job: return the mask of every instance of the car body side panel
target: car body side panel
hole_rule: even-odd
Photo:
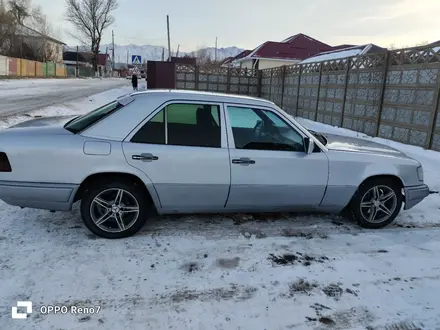
[[[204,212],[223,210],[228,196],[230,185],[230,173],[229,150],[227,146],[227,138],[225,120],[222,109],[224,105],[213,102],[207,104],[216,104],[220,107],[221,148],[213,148],[135,143],[129,142],[138,129],[136,129],[124,140],[123,149],[127,162],[134,167],[144,172],[150,177],[161,200],[161,213]],[[167,105],[182,103],[179,101],[170,100],[150,115],[137,128],[141,127],[153,117]],[[133,160],[133,156],[142,154],[147,152],[158,158],[152,161]],[[205,101],[194,100],[189,102],[204,104]]]
[[[85,155],[84,150],[84,145],[92,144],[103,140],[93,139],[71,134],[54,136],[48,135],[33,136],[29,133],[21,135],[13,134],[1,134],[0,139],[3,143],[1,148],[7,155],[12,167],[12,172],[6,173],[0,173],[0,189],[4,193],[14,190],[13,194],[19,194],[17,189],[29,187],[40,187],[45,190],[44,195],[48,197],[46,202],[52,201],[59,203],[58,198],[46,189],[55,188],[54,184],[71,187],[77,187],[88,177],[95,174],[108,173],[122,173],[135,175],[145,184],[151,195],[156,207],[160,208],[160,201],[150,179],[146,174],[127,163],[122,151],[121,142],[113,141],[102,141],[111,145],[111,153],[107,155],[103,154]],[[22,183],[16,188],[1,188],[11,184]],[[24,196],[32,192],[38,193],[38,188],[28,192],[23,191]],[[67,201],[67,210],[71,207],[72,198]],[[59,190],[64,197],[65,190]],[[22,205],[15,203],[14,205],[32,207],[27,205]],[[38,200],[38,195],[32,200]]]
[[[231,149],[231,159],[246,157],[254,160],[255,164],[248,165],[232,164],[231,171],[231,189],[227,205],[227,209],[236,210],[246,209],[265,210],[285,210],[314,209],[319,205],[323,197],[326,187],[328,176],[328,161],[324,153],[315,153],[308,155],[304,153],[277,151],[243,150]]]
[[[201,212],[222,209],[226,202],[230,184],[229,152],[224,148],[206,148],[143,144],[139,143],[124,142],[123,147],[127,160],[130,165],[147,174],[152,181],[161,201],[162,213]],[[146,162],[133,159],[133,155],[139,155],[144,153],[149,153],[157,157],[157,160]]]
[[[379,154],[360,154],[355,152],[337,151],[330,150],[327,153],[330,163],[329,171],[330,175],[327,190],[320,206],[321,209],[326,210],[328,209],[335,210],[341,209],[347,205],[361,183],[370,177],[382,175],[389,175],[397,177],[401,180],[404,186],[416,186],[422,183],[416,179],[417,175],[415,172],[417,162],[409,158],[396,157]]]
[[[313,210],[320,204],[326,188],[328,179],[328,158],[324,152],[313,153],[309,155],[304,152],[297,152],[262,150],[254,150],[236,149],[233,131],[230,124],[227,110],[227,106],[241,106],[236,104],[231,103],[223,105],[227,124],[228,141],[231,159],[250,158],[256,164],[244,165],[231,163],[231,188],[226,208],[231,211],[253,210],[257,211],[296,210]],[[299,135],[304,136],[291,120],[286,120]],[[261,106],[253,106],[259,109],[263,109],[277,113],[273,107]],[[286,119],[283,114],[279,114],[282,118]]]
[[[69,184],[54,184],[44,183],[26,182],[0,181],[0,199],[9,204],[17,206],[41,209],[47,209],[57,211],[67,211],[71,210],[75,194],[79,187],[79,185]]]

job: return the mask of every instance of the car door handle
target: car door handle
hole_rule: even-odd
[[[153,155],[149,153],[144,153],[140,155],[133,155],[132,158],[134,160],[140,160],[146,162],[150,162],[154,160],[158,160],[159,159],[158,157]]]
[[[257,163],[253,160],[249,158],[241,158],[239,159],[233,159],[232,162],[234,164],[247,165],[253,164]]]

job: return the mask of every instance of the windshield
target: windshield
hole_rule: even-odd
[[[115,112],[123,107],[123,105],[117,101],[113,101],[109,103],[86,114],[75,118],[66,124],[65,124],[64,128],[75,134],[80,132],[107,116]]]

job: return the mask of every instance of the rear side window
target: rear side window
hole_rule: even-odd
[[[75,134],[80,132],[102,119],[124,107],[122,104],[117,101],[112,102],[107,104],[86,114],[76,118],[65,125],[64,128]]]
[[[133,137],[130,142],[139,143],[162,144],[165,144],[165,124],[164,117],[165,111],[162,110],[158,113],[142,127],[139,130]]]
[[[209,147],[214,148],[221,148],[221,142],[220,110],[218,105],[198,104],[171,104],[164,108],[135,133],[131,141],[135,143],[156,144],[164,144],[180,146]]]

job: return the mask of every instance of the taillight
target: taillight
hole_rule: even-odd
[[[12,172],[12,169],[8,158],[5,152],[0,152],[0,172]]]

